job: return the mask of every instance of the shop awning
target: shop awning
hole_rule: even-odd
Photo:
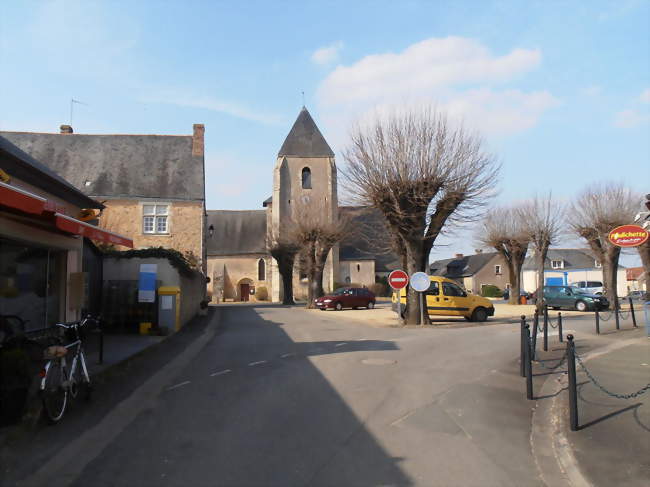
[[[61,208],[55,202],[13,186],[0,182],[0,205],[26,214],[40,216],[52,221],[59,230],[70,234],[83,236],[89,239],[133,248],[133,241],[128,238],[101,228],[94,226],[58,212]]]

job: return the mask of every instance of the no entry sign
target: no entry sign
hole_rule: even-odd
[[[408,283],[408,274],[401,270],[395,270],[390,273],[388,277],[388,283],[393,289],[398,290],[406,287]]]

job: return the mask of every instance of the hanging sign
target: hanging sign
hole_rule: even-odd
[[[612,230],[609,234],[609,241],[614,245],[621,247],[635,247],[644,243],[648,240],[650,233],[639,225],[622,225]]]

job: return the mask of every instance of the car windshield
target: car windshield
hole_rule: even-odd
[[[343,295],[347,289],[348,288],[338,288],[331,294],[336,296],[339,295]]]

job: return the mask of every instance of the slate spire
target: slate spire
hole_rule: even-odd
[[[304,105],[278,153],[278,156],[307,157],[334,157],[334,154],[316,125],[308,110]]]

